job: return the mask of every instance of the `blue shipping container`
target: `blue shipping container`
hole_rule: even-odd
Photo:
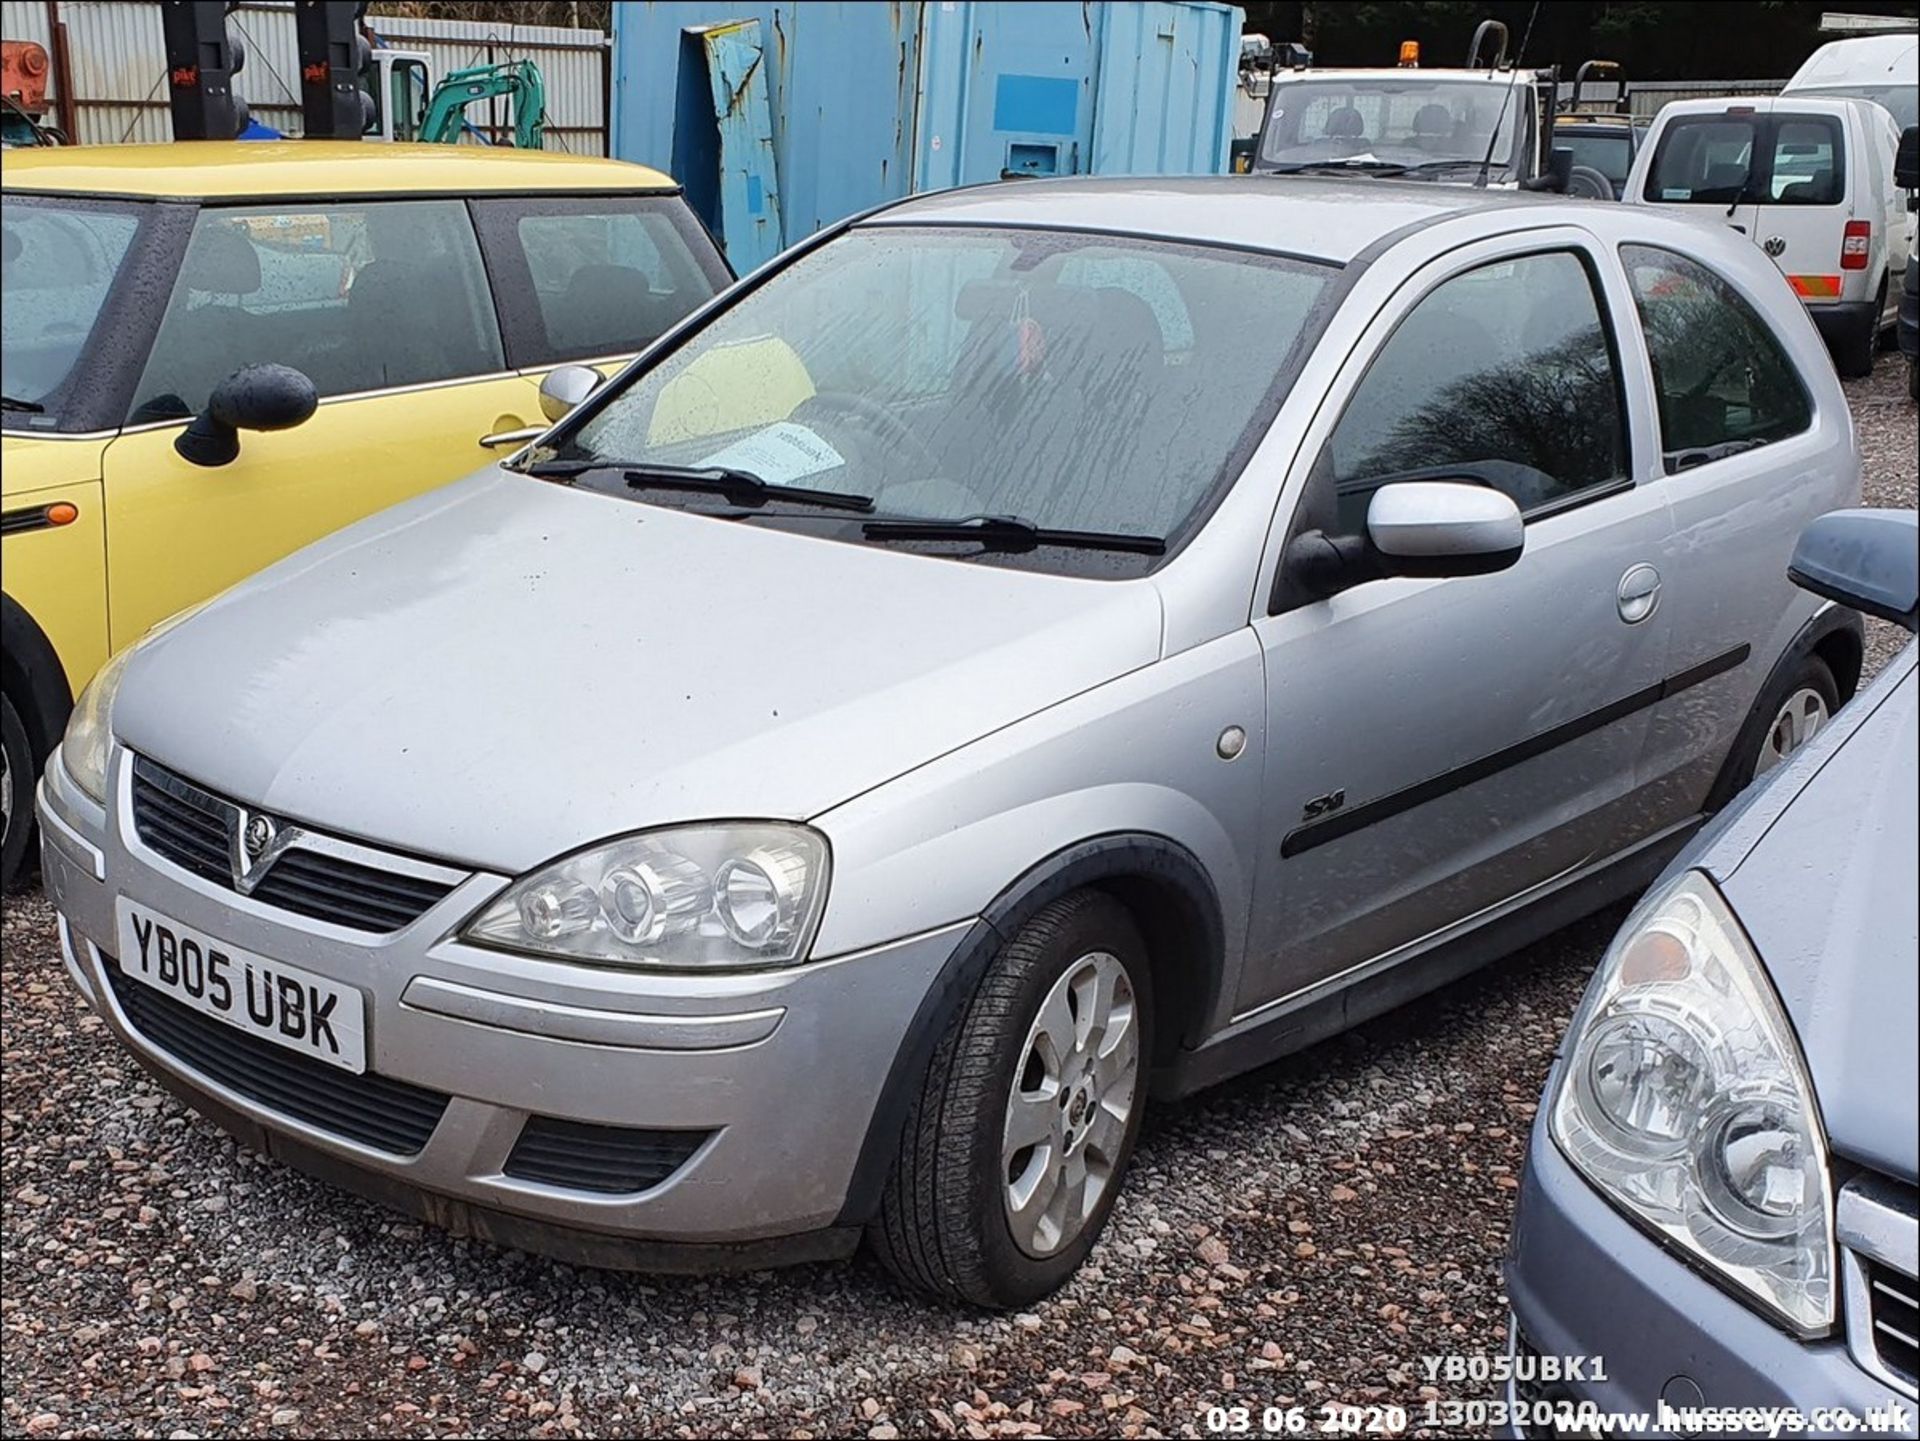
[[[1209,0],[1077,1],[922,0],[918,3],[828,0],[747,1],[643,0],[613,6],[612,152],[674,173],[743,272],[834,220],[908,193],[1019,175],[1221,173],[1227,168],[1243,12]]]

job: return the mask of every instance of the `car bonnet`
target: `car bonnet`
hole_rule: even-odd
[[[1075,579],[891,551],[623,501],[492,469],[362,522],[271,567],[146,646],[131,662],[112,712],[123,743],[211,789],[307,825],[417,853],[511,873],[617,833],[706,818],[805,818],[1016,720],[1158,658],[1162,609],[1153,583]]]

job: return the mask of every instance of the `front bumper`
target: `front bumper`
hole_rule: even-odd
[[[1604,1414],[1657,1416],[1660,1401],[1673,1408],[1792,1408],[1809,1417],[1822,1408],[1844,1408],[1859,1416],[1875,1408],[1902,1406],[1910,1428],[1916,1405],[1857,1366],[1841,1333],[1807,1342],[1789,1335],[1657,1243],[1593,1190],[1554,1146],[1543,1120],[1535,1126],[1515,1222],[1507,1285],[1516,1334],[1539,1356],[1602,1358],[1604,1377],[1555,1387],[1552,1400],[1590,1404]]]
[[[106,812],[75,789],[55,755],[38,790],[45,888],[58,913],[63,957],[74,985],[133,1053],[170,1088],[242,1139],[297,1166],[461,1232],[592,1263],[660,1269],[810,1259],[851,1250],[859,1218],[843,1215],[857,1163],[892,1066],[924,998],[969,927],[955,924],[863,952],[774,972],[723,976],[643,975],[539,960],[465,945],[450,934],[509,878],[475,873],[409,925],[378,936],[295,915],[200,878],[149,851],[133,834],[129,753],[115,750]],[[448,1098],[417,1153],[401,1156],[288,1113],[188,1062],[180,1045],[162,1044],[133,1023],[114,988],[140,984],[110,975],[120,895],[209,935],[355,988],[366,1000],[367,1072]],[[705,1135],[688,1160],[645,1191],[612,1193],[508,1175],[509,1160],[529,1120]]]

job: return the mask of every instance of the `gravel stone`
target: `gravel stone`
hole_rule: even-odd
[[[34,890],[5,900],[0,976],[0,1432],[92,1436],[832,1436],[1204,1435],[1209,1405],[1421,1404],[1425,1356],[1501,1351],[1507,1322],[1500,1269],[1529,1126],[1556,1043],[1622,910],[1587,919],[1424,1002],[1181,1103],[1149,1110],[1132,1179],[1088,1268],[1057,1295],[1019,1317],[987,1316],[904,1296],[868,1261],[734,1277],[650,1277],[582,1270],[449,1237],[249,1154],[157,1088],[67,987],[48,903]],[[1884,355],[1872,381],[1848,383],[1873,505],[1916,505],[1916,428],[1898,358]],[[1876,671],[1905,641],[1892,626],[1872,623],[1868,667]]]

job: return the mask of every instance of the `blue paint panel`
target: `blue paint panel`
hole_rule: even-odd
[[[724,242],[728,258],[739,273],[746,274],[777,254],[784,246],[776,180],[769,87],[759,20],[751,19],[716,26],[704,32],[712,102],[719,138],[719,190]]]
[[[1095,94],[1090,170],[1106,174],[1207,174],[1227,171],[1232,137],[1232,108],[1243,16],[1236,7],[1221,4],[1143,3],[1103,6],[1098,65],[1101,82]]]
[[[1080,84],[1073,79],[1027,75],[1003,74],[997,79],[993,120],[995,130],[1067,136],[1075,134]]]
[[[743,271],[756,262],[733,249],[733,227],[752,221],[763,246],[798,239],[844,216],[917,190],[994,180],[1007,170],[1034,174],[1050,162],[1034,145],[1050,148],[1056,173],[1206,173],[1226,170],[1242,14],[1235,6],[1210,0],[1116,0],[1086,5],[1068,0],[644,0],[614,5],[610,125],[612,154],[675,173],[698,210],[728,239],[730,259]],[[764,105],[770,134],[751,118],[725,128],[716,110],[702,28],[756,20],[757,73],[731,72],[751,107]],[[753,154],[768,142],[772,153],[734,167],[721,154]]]

